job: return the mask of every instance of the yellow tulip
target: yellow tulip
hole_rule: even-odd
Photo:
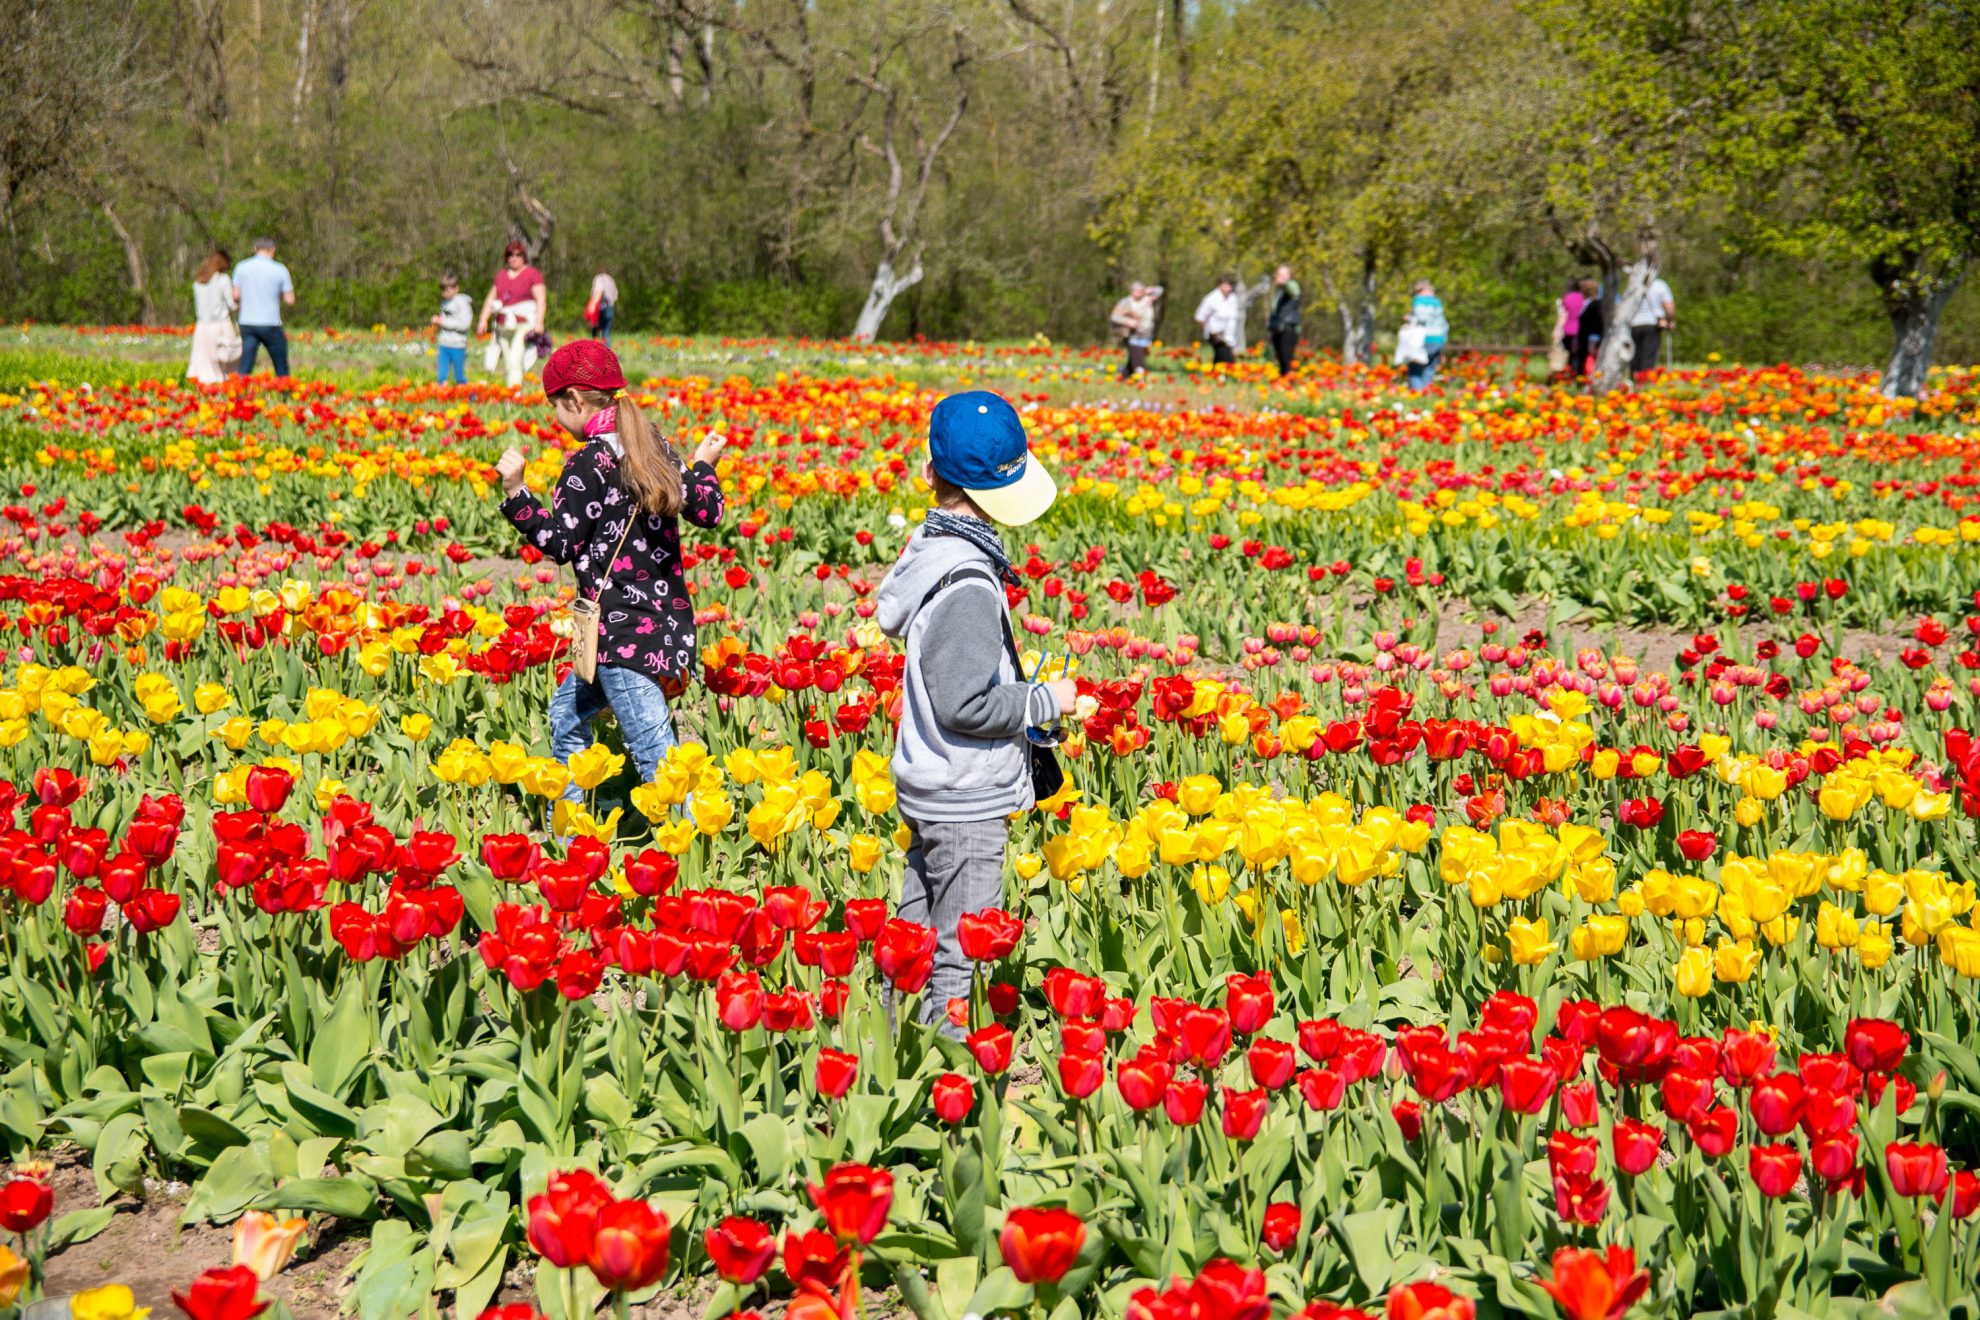
[[[1612,749],[1602,749],[1593,754],[1590,763],[1590,770],[1593,777],[1600,782],[1614,779],[1620,769],[1620,754]]]
[[[132,1290],[128,1286],[112,1284],[76,1293],[70,1300],[70,1314],[73,1320],[141,1320],[150,1313],[150,1308],[137,1307]]]
[[[1197,865],[1191,871],[1190,884],[1205,905],[1216,905],[1225,899],[1231,883],[1231,876],[1227,869],[1218,865]]]
[[[1288,951],[1295,956],[1302,953],[1306,945],[1304,931],[1297,912],[1293,909],[1288,908],[1281,911],[1281,924]]]
[[[570,778],[568,769],[563,763],[549,757],[530,757],[518,782],[526,793],[547,800],[554,800],[560,797],[568,786]]]
[[[1966,978],[1980,978],[1980,932],[1967,927],[1954,925],[1940,931],[1937,942],[1941,960],[1957,974]]]
[[[1874,970],[1885,964],[1894,951],[1894,945],[1882,921],[1863,922],[1857,946],[1858,955],[1865,969]]]
[[[1621,952],[1627,937],[1629,923],[1618,915],[1592,913],[1585,922],[1570,933],[1570,947],[1577,960],[1588,961],[1597,957],[1612,956]]]
[[[718,787],[698,790],[690,796],[689,804],[695,829],[705,836],[711,837],[724,831],[735,818],[734,802]]]
[[[0,1307],[10,1307],[19,1296],[30,1275],[30,1263],[5,1246],[0,1246]]]
[[[1214,809],[1223,792],[1222,786],[1214,776],[1202,774],[1188,777],[1177,784],[1176,803],[1193,818],[1207,815]]]
[[[431,717],[423,713],[411,713],[401,717],[399,724],[402,733],[415,743],[423,742],[431,733],[434,727],[434,722]]]
[[[1013,868],[1021,880],[1028,882],[1035,878],[1044,868],[1044,859],[1035,853],[1026,852],[1018,854],[1012,859]]]
[[[904,853],[909,849],[913,840],[913,829],[903,820],[895,829],[892,836],[896,849]]]
[[[1557,945],[1549,941],[1548,922],[1543,918],[1533,922],[1524,917],[1514,917],[1508,925],[1507,933],[1509,950],[1515,964],[1525,966],[1537,965],[1557,950]]]
[[[1865,878],[1862,889],[1866,909],[1874,916],[1886,917],[1894,913],[1906,894],[1900,878],[1878,868],[1869,872]]]
[[[572,776],[572,780],[581,790],[590,791],[622,771],[625,764],[625,755],[613,751],[603,743],[594,743],[567,759],[567,764]]]
[[[1745,983],[1760,963],[1761,952],[1748,941],[1722,941],[1718,945],[1714,954],[1714,975],[1718,981],[1730,983]]]
[[[875,836],[867,834],[854,834],[848,842],[848,866],[856,874],[870,873],[882,855],[882,841]]]
[[[1734,806],[1734,820],[1743,828],[1752,828],[1759,824],[1764,815],[1764,804],[1756,797],[1743,797]]]
[[[1680,956],[1673,969],[1673,983],[1679,994],[1689,998],[1699,998],[1709,993],[1714,983],[1712,956],[1703,947],[1689,947]]]
[[[1854,914],[1827,901],[1822,901],[1817,912],[1816,938],[1819,945],[1832,950],[1855,947],[1860,939],[1860,930],[1858,921]]]

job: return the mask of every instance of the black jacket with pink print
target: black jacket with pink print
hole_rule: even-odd
[[[598,599],[601,613],[598,664],[634,669],[653,678],[691,676],[697,650],[693,604],[685,583],[678,521],[675,517],[638,513],[623,483],[621,453],[615,434],[597,435],[568,458],[547,509],[526,487],[504,501],[501,510],[526,541],[558,563],[573,565],[581,597]],[[719,478],[710,464],[683,465],[684,517],[699,528],[719,526],[726,508]],[[615,563],[606,564],[624,534]],[[667,452],[678,465],[682,461],[670,446]]]

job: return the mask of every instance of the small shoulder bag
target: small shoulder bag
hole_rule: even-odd
[[[582,681],[590,683],[595,680],[601,625],[601,611],[599,600],[609,583],[613,567],[630,533],[631,527],[641,513],[636,503],[631,511],[625,528],[603,572],[597,593],[589,600],[580,595],[571,605],[573,624],[573,668]]]

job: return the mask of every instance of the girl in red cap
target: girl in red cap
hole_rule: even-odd
[[[559,425],[584,444],[567,458],[548,507],[526,488],[524,454],[511,446],[497,462],[504,493],[502,512],[527,541],[558,563],[573,564],[580,596],[597,602],[599,635],[595,679],[587,683],[573,670],[553,695],[550,708],[552,751],[565,762],[591,744],[589,724],[608,708],[616,715],[625,743],[645,780],[654,779],[659,761],[676,741],[662,684],[685,679],[696,656],[693,608],[684,580],[678,517],[708,529],[720,525],[725,501],[714,465],[727,441],[717,433],[704,438],[687,464],[627,394],[619,359],[598,340],[576,340],[556,350],[543,369],[543,385]],[[581,801],[582,793],[572,784],[565,797]]]

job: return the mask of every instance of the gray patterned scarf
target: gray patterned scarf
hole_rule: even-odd
[[[1021,582],[1012,565],[997,531],[990,523],[972,516],[955,514],[937,509],[928,512],[923,525],[924,534],[932,536],[953,536],[969,542],[988,556],[1001,580],[1011,586],[1020,586]]]

